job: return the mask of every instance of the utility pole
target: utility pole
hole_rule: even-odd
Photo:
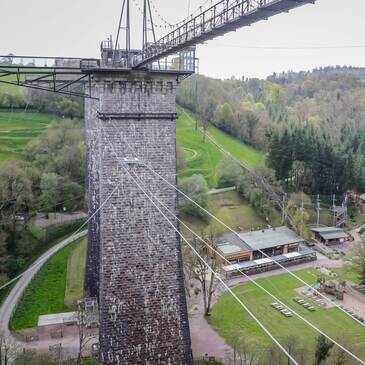
[[[342,205],[344,217],[344,224],[346,224],[348,216],[348,196],[346,191],[344,200],[342,204]]]
[[[304,219],[304,202],[302,198],[301,205],[301,220],[300,233],[301,237],[303,235]]]
[[[316,208],[317,212],[317,223],[316,221],[317,227],[319,227],[320,221],[320,209],[321,211],[320,202],[320,196],[321,195],[317,194],[317,204]]]
[[[195,96],[196,106],[196,110],[195,111],[197,115],[198,113],[199,106],[198,101],[198,79],[196,74],[195,77]],[[198,117],[196,117],[195,120],[196,120],[195,125],[195,130],[199,129],[198,128]]]
[[[333,194],[333,199],[332,197],[333,203],[333,208],[332,206],[333,212],[333,225],[334,227],[338,226],[336,224],[336,196],[337,195]]]

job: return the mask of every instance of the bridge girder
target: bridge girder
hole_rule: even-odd
[[[212,39],[216,37],[249,25],[262,20],[266,20],[270,17],[293,9],[306,4],[315,3],[315,0],[222,0],[211,7],[189,20],[166,35],[156,42],[145,47],[140,54],[135,55],[132,64],[136,68],[140,68],[163,57],[167,56],[180,51],[190,46],[196,45]]]

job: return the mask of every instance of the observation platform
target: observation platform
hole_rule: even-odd
[[[162,57],[159,59],[143,65],[134,67],[134,59],[142,50],[136,50],[114,49],[112,44],[109,40],[101,43],[101,59],[91,58],[49,57],[41,57],[6,55],[0,56],[0,83],[26,87],[39,90],[43,90],[71,96],[93,98],[91,85],[93,80],[93,76],[97,74],[113,74],[130,73],[138,71],[147,73],[175,75],[179,80],[183,79],[198,71],[198,60],[195,54],[195,47],[190,47],[175,54]]]

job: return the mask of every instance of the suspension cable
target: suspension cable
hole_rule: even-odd
[[[255,280],[248,275],[240,269],[238,271],[247,279],[251,282],[257,287],[263,291],[280,304],[289,310],[313,329],[325,337],[340,348],[350,356],[362,364],[365,364],[361,359],[342,345],[332,338],[311,322],[297,312],[289,306],[284,303],[273,294],[266,289]],[[194,231],[186,224],[174,213],[154,194],[149,189],[145,187],[146,189],[157,202],[173,217],[181,224],[186,228],[207,247],[225,261],[229,264],[231,264],[229,260],[224,257],[220,252]],[[142,184],[143,184],[142,180],[141,180],[134,171],[134,177]]]
[[[298,363],[292,356],[280,343],[271,333],[260,321],[241,300],[215,271],[211,267],[204,259],[188,241],[179,231],[175,226],[163,212],[149,196],[145,191],[138,183],[130,173],[126,167],[122,164],[123,168],[136,185],[144,194],[150,201],[169,224],[183,240],[200,260],[202,261],[207,268],[217,279],[249,315],[261,328],[272,340],[290,360],[293,364],[298,365]]]
[[[96,215],[104,206],[110,199],[121,185],[120,181],[110,194],[93,214],[67,239],[71,241],[73,241],[71,240],[77,236],[77,235],[81,230],[83,228],[88,224],[90,220],[94,218]],[[0,287],[0,291],[14,282],[20,278],[27,273],[38,267],[42,266],[44,262],[48,260],[48,258],[44,257],[46,258],[41,259],[34,265],[33,265],[22,273],[17,276],[1,286]]]
[[[278,302],[285,307],[290,309],[297,317],[303,321],[312,328],[325,337],[340,348],[350,356],[363,365],[365,365],[365,362],[353,353],[332,338],[308,320],[302,316],[290,307],[284,303],[241,270],[239,272],[255,285]],[[206,242],[203,238],[198,235],[191,229],[182,221],[162,202],[149,190],[151,194],[159,203],[162,206],[180,223],[182,224],[192,233],[212,250],[227,262],[230,263],[225,257],[214,248]],[[120,157],[117,153],[114,147],[108,137],[108,141],[117,159],[120,161],[123,168],[127,173],[134,181],[139,188],[141,189],[151,202],[152,202],[151,198],[136,180],[137,179],[142,183],[141,179],[134,173],[135,179],[129,170],[125,167],[125,163]],[[142,161],[138,161],[152,172],[159,175],[158,173],[149,168],[147,164]],[[128,148],[134,150],[124,138],[123,141],[127,144]],[[179,234],[183,239],[186,242],[185,238],[177,230]],[[165,216],[155,204],[153,203],[160,212],[162,214]],[[181,192],[176,186],[174,189]],[[360,322],[361,325],[364,326],[364,324]],[[198,206],[200,204],[194,203]],[[191,247],[189,243],[187,244]],[[138,157],[134,155],[136,158]],[[155,181],[158,179],[154,179]]]
[[[365,327],[365,324],[342,308],[338,304],[333,302],[323,294],[319,291],[306,282],[293,272],[288,269],[279,262],[271,257],[262,250],[258,248],[252,247],[258,251],[262,254],[267,258],[271,259],[275,264],[295,278],[322,298],[336,307],[363,327]],[[177,187],[164,178],[164,177],[153,169],[147,164],[145,164],[146,167],[168,185],[174,189],[196,206],[215,220],[222,225],[232,233],[241,241],[243,241],[239,234],[221,220],[199,204],[192,199],[186,194]],[[134,150],[126,140],[125,142],[127,145],[133,152],[135,154]]]

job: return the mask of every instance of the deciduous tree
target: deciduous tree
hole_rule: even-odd
[[[208,186],[206,181],[202,175],[196,175],[196,174],[191,177],[181,179],[179,185],[180,190],[186,194],[189,198],[198,203],[201,207],[207,208],[208,202],[208,195],[207,197],[208,190]],[[206,217],[206,214],[198,207],[188,199],[180,194],[179,204],[180,210],[185,213],[201,218]]]

